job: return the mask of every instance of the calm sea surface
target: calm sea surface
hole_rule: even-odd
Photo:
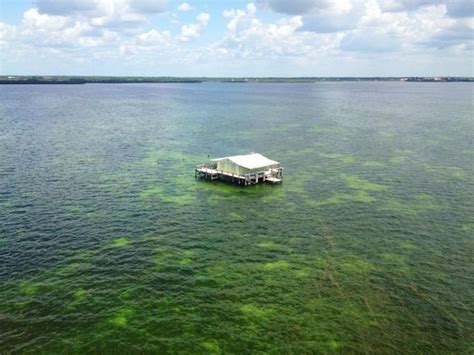
[[[18,352],[187,353],[447,353],[474,353],[474,148],[473,85],[468,83],[360,83],[278,84],[175,84],[0,86],[0,353]],[[247,188],[195,180],[193,166],[213,157],[253,152],[261,153],[284,164],[284,183],[279,186],[260,185]]]

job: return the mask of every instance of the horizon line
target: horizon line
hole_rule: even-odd
[[[340,78],[474,78],[474,76],[458,75],[408,75],[386,76],[372,75],[374,76],[354,76],[350,75],[336,76],[330,75],[332,76],[224,76],[186,76],[164,75],[95,75],[89,74],[85,75],[73,74],[0,74],[0,77],[98,77],[131,78],[197,78],[207,78],[211,79],[230,78],[242,78],[257,79],[261,78],[282,79],[295,79]]]

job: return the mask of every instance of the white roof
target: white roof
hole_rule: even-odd
[[[220,158],[216,159],[212,159],[212,161],[217,161],[227,159],[240,166],[249,169],[253,169],[265,167],[273,165],[279,164],[279,162],[271,160],[260,154],[256,153],[252,153],[245,155],[239,155]]]

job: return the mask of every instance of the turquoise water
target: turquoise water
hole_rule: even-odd
[[[46,353],[122,352],[133,353],[474,353],[474,242],[473,85],[468,83],[360,83],[278,84],[164,84],[48,86],[0,86],[0,353],[19,352]],[[246,188],[195,180],[193,166],[211,157],[247,153],[253,150],[281,162],[285,168],[282,186],[259,185]]]

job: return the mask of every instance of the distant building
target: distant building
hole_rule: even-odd
[[[263,182],[267,181],[272,183],[281,182],[282,178],[282,168],[279,162],[269,159],[262,155],[257,153],[252,153],[245,155],[240,155],[211,159],[211,164],[205,164],[197,166],[195,176],[213,180],[219,179],[245,185],[255,184],[259,182]]]

